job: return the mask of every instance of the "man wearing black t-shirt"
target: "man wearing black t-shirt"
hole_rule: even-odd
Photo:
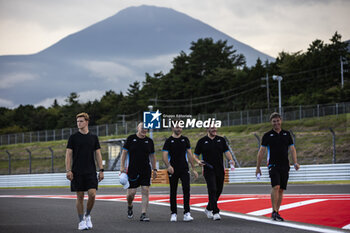
[[[257,156],[257,160],[256,175],[261,174],[261,170],[260,168],[261,162],[267,149],[267,162],[272,189],[271,193],[272,213],[271,218],[276,221],[285,221],[279,214],[279,209],[282,201],[284,189],[286,191],[289,174],[290,166],[288,156],[288,150],[292,151],[291,152],[294,163],[294,167],[297,171],[299,169],[299,165],[297,162],[297,156],[295,147],[291,136],[289,132],[284,130],[281,128],[282,120],[280,114],[275,112],[270,115],[270,121],[273,127],[273,129],[263,135],[261,146]]]
[[[212,218],[214,220],[220,220],[221,218],[219,212],[220,211],[217,205],[217,202],[222,192],[223,188],[225,175],[225,171],[223,163],[223,155],[224,153],[232,167],[235,164],[232,158],[232,155],[228,148],[228,147],[224,138],[217,135],[217,131],[216,127],[212,127],[207,129],[207,135],[199,140],[197,143],[194,154],[199,157],[202,154],[204,166],[204,176],[207,184],[207,188],[209,197],[209,201],[207,206],[205,212],[208,218]]]
[[[188,164],[190,162],[194,174],[197,179],[198,173],[194,169],[193,156],[191,150],[190,142],[188,138],[181,135],[183,129],[178,125],[172,128],[173,133],[165,142],[163,148],[163,160],[167,168],[169,177],[170,187],[170,193],[171,215],[170,221],[177,221],[177,194],[178,180],[180,179],[182,184],[184,205],[184,212],[183,221],[192,221],[193,219],[190,214],[190,174]]]
[[[150,219],[146,214],[148,206],[149,200],[149,189],[152,171],[151,172],[150,159],[150,155],[153,169],[153,179],[155,179],[157,175],[156,163],[156,159],[154,153],[154,144],[152,139],[146,136],[148,130],[144,128],[142,122],[137,125],[137,133],[129,136],[124,144],[121,159],[121,164],[120,171],[127,173],[130,185],[127,191],[128,213],[128,218],[133,218],[133,207],[132,203],[138,187],[141,186],[142,200],[142,213],[139,221],[149,221]]]
[[[79,218],[78,230],[92,229],[92,225],[90,213],[94,205],[96,193],[98,186],[98,182],[104,179],[104,171],[102,163],[102,159],[98,137],[90,133],[88,129],[89,117],[87,113],[81,113],[76,116],[78,132],[70,136],[68,142],[66,152],[66,176],[71,182],[71,191],[77,193],[77,199],[76,206]],[[85,216],[84,215],[84,208],[83,204],[85,191],[88,191],[88,199]],[[96,152],[96,159],[98,164],[99,170],[98,180],[96,175],[95,154]]]

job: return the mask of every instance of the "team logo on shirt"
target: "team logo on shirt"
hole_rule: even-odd
[[[216,141],[218,142],[222,141],[220,140],[220,139]]]
[[[270,136],[274,136],[274,134],[270,134]]]
[[[185,142],[185,140],[183,139],[180,141]]]
[[[287,135],[287,133],[283,133],[283,135]]]
[[[136,140],[138,139],[133,139],[134,142],[138,141]]]
[[[148,141],[145,141],[145,143],[148,143]]]
[[[207,141],[203,142],[206,144],[209,142]]]
[[[151,111],[143,113],[143,118],[144,128],[151,129],[160,129],[161,127],[161,117],[159,117],[163,114],[159,112],[159,110],[155,111],[157,112],[151,112]]]
[[[171,140],[171,143],[174,143],[174,140]]]

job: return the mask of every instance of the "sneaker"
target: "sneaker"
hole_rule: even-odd
[[[213,218],[213,214],[211,210],[205,209],[205,211],[204,211],[207,216],[207,218]]]
[[[272,220],[277,221],[277,212],[273,211],[271,215]]]
[[[149,217],[146,216],[146,213],[142,213],[140,217],[140,221],[142,221],[146,222],[150,221]]]
[[[172,222],[176,222],[177,220],[177,215],[178,214],[175,213],[171,214],[170,222],[171,221]]]
[[[86,224],[86,221],[82,220],[83,221],[79,222],[78,226],[78,230],[87,230],[88,228]]]
[[[193,217],[191,216],[190,212],[186,212],[188,213],[185,213],[183,217],[183,221],[189,222],[187,221],[193,221]]]
[[[129,219],[133,218],[133,206],[128,206],[128,212],[127,210],[128,217]]]
[[[86,224],[86,225],[88,229],[92,229],[93,226],[91,220],[91,216],[89,215],[84,217]]]
[[[284,221],[284,219],[280,216],[278,212],[276,212],[276,220],[279,221]]]
[[[219,220],[221,220],[221,215],[220,217],[219,213],[217,213],[213,215],[213,219],[214,221]]]

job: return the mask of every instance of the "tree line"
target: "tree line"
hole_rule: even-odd
[[[251,67],[246,66],[244,55],[237,53],[233,46],[227,45],[227,41],[215,41],[211,38],[201,38],[191,43],[189,53],[181,52],[172,61],[172,67],[168,73],[159,72],[152,74],[146,73],[144,82],[136,81],[130,84],[126,93],[107,90],[101,99],[80,104],[78,93],[72,93],[67,97],[65,105],[59,105],[56,99],[50,107],[46,108],[41,106],[21,105],[13,109],[0,107],[0,134],[29,131],[75,127],[74,117],[76,113],[84,111],[89,113],[91,117],[90,125],[112,123],[126,119],[142,119],[142,112],[148,110],[149,105],[163,113],[172,114],[192,114],[234,111],[250,109],[267,108],[267,98],[266,87],[261,87],[267,83],[263,78],[269,77],[269,95],[271,107],[278,107],[278,91],[277,82],[272,80],[272,75],[278,75],[283,77],[282,85],[283,95],[282,101],[283,106],[288,106],[345,102],[350,101],[350,87],[348,66],[350,61],[349,44],[341,41],[341,36],[337,31],[330,39],[328,43],[318,39],[314,40],[309,46],[307,51],[289,52],[281,51],[274,62],[257,60],[255,65]],[[341,73],[340,62],[341,58],[344,62],[344,87],[340,86]]]

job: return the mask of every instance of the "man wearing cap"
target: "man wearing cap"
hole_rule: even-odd
[[[280,216],[279,211],[280,206],[282,201],[284,189],[286,191],[289,174],[290,166],[288,158],[288,152],[290,149],[293,158],[295,171],[299,169],[299,165],[297,162],[297,156],[295,147],[291,136],[289,132],[281,129],[282,119],[279,113],[275,112],[270,115],[270,121],[273,127],[273,129],[263,135],[261,146],[258,153],[257,158],[256,176],[261,175],[261,170],[260,168],[261,162],[266,151],[268,152],[267,159],[269,174],[271,180],[271,184],[272,188],[271,193],[272,213],[271,218],[276,221],[284,221],[284,219]]]
[[[93,227],[90,214],[95,202],[96,191],[98,188],[98,182],[104,179],[104,171],[102,163],[102,159],[98,137],[90,133],[88,128],[89,116],[87,113],[81,113],[76,116],[77,126],[79,131],[69,137],[66,152],[66,178],[71,181],[71,191],[76,192],[77,196],[76,206],[79,218],[78,230],[83,230],[90,229]],[[84,213],[84,208],[83,204],[84,200],[84,192],[88,191],[88,198],[85,216]],[[99,170],[98,180],[96,175],[95,154]]]
[[[177,221],[177,190],[179,178],[181,180],[183,192],[184,202],[184,212],[183,221],[192,221],[193,219],[190,213],[190,173],[188,165],[188,162],[190,162],[194,174],[197,179],[198,173],[194,170],[194,166],[193,157],[191,150],[190,142],[188,138],[182,135],[182,128],[178,124],[172,127],[173,134],[165,141],[163,148],[163,160],[168,170],[169,179],[170,183],[170,202],[171,216],[170,221],[174,222]]]
[[[197,143],[194,154],[198,157],[202,154],[203,157],[204,169],[203,173],[206,181],[209,199],[205,212],[208,218],[212,218],[214,220],[220,220],[221,218],[217,204],[217,202],[222,192],[224,183],[225,173],[225,169],[223,163],[223,153],[229,161],[230,166],[234,167],[234,162],[231,154],[224,138],[217,135],[217,131],[216,127],[211,127],[207,129],[207,135],[200,139]]]
[[[151,160],[153,169],[153,179],[155,179],[157,175],[156,163],[156,159],[154,153],[154,144],[152,139],[146,136],[148,130],[144,128],[142,122],[137,125],[137,133],[129,136],[124,144],[121,159],[121,164],[120,171],[123,173],[127,173],[128,177],[129,185],[127,192],[128,212],[128,218],[133,218],[133,207],[132,203],[138,187],[141,186],[142,200],[142,213],[140,217],[140,221],[149,221],[150,219],[146,214],[148,206],[149,200],[149,189],[151,176],[152,172],[150,164],[150,156]]]

